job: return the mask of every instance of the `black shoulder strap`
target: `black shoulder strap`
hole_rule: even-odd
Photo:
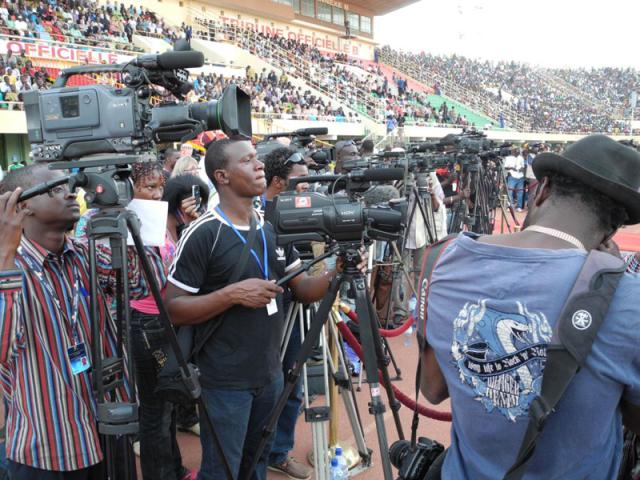
[[[257,235],[257,223],[254,215],[252,215],[250,223],[250,229],[248,234],[247,241],[244,245],[238,261],[229,279],[228,284],[234,283],[238,281],[244,270],[253,244]],[[226,311],[216,319],[208,322],[200,334],[196,336],[196,341],[190,356],[191,359],[199,352],[215,332],[221,325],[226,313]]]
[[[584,364],[600,327],[606,315],[617,286],[625,271],[625,264],[623,260],[607,253],[591,250],[556,323],[551,344],[547,347],[547,356],[540,395],[533,400],[529,408],[529,423],[516,460],[505,476],[503,480],[518,480],[522,478],[526,470],[527,465],[535,450],[537,438],[543,430],[546,420],[553,411],[573,378]]]
[[[457,235],[451,234],[439,241],[427,247],[424,254],[420,278],[419,299],[420,311],[424,317],[424,322],[422,318],[414,318],[418,335],[418,342],[421,353],[426,345],[427,298],[432,275],[435,268],[440,257],[446,248]],[[417,431],[419,423],[418,402],[421,378],[421,360],[419,359],[416,370],[415,385],[415,407],[413,415],[411,431],[411,446],[414,450],[417,440]],[[418,326],[424,326],[423,328],[418,328]]]

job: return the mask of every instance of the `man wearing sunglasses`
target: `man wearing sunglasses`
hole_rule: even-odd
[[[261,205],[267,219],[269,221],[270,206],[276,196],[289,189],[288,187],[290,179],[309,175],[308,167],[302,153],[293,151],[288,148],[278,148],[266,155],[264,159],[267,188],[261,199]],[[309,191],[309,183],[298,183],[293,190],[299,193]]]
[[[294,445],[296,423],[302,402],[302,393],[301,382],[300,380],[290,395],[286,405],[279,419],[273,445],[268,462],[270,470],[281,472],[292,478],[301,480],[310,478],[312,469],[298,461],[289,455]],[[264,159],[267,189],[262,198],[266,220],[270,220],[274,198],[287,190],[293,190],[298,193],[309,191],[309,183],[299,183],[293,188],[289,188],[289,180],[297,177],[308,176],[309,172],[303,155],[288,148],[278,148],[266,155]],[[290,370],[297,355],[301,344],[300,330],[295,326],[292,331],[282,365],[284,374]],[[283,311],[288,311],[288,305],[292,300],[291,292],[286,292]]]

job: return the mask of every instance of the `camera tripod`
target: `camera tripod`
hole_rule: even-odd
[[[371,303],[364,275],[357,268],[360,259],[359,244],[340,245],[339,256],[344,260],[344,269],[330,284],[329,289],[315,313],[308,333],[303,343],[292,368],[286,378],[284,389],[264,430],[262,438],[245,480],[249,480],[270,437],[274,434],[278,419],[287,401],[299,378],[305,362],[318,339],[333,307],[340,288],[344,284],[349,285],[355,295],[356,308],[360,317],[360,333],[364,351],[364,366],[370,391],[369,412],[374,415],[380,452],[385,480],[393,480],[392,466],[389,457],[387,436],[384,421],[385,406],[382,398],[378,374],[378,367],[382,372],[383,382],[388,395],[396,426],[401,437],[401,427],[398,411],[400,407],[392,391],[387,369],[384,363],[381,338],[374,309]]]
[[[319,338],[322,355],[323,377],[325,396],[325,404],[311,407],[307,369],[307,362],[303,366],[302,380],[304,387],[304,403],[305,421],[311,424],[313,446],[312,461],[316,480],[329,480],[329,448],[337,443],[337,418],[338,388],[356,443],[357,453],[343,449],[349,465],[359,465],[349,470],[355,476],[371,467],[371,451],[367,448],[359,410],[356,402],[354,389],[350,380],[345,355],[335,323],[340,320],[337,308],[332,308],[331,320],[323,327]],[[305,329],[310,327],[313,308],[296,302],[291,305],[287,318],[287,328],[285,332],[289,332],[294,328],[300,328],[302,343],[305,338]],[[285,342],[282,346],[282,358],[287,348],[290,333],[285,333]],[[329,429],[329,437],[327,437],[327,425]]]
[[[92,320],[91,336],[92,388],[96,403],[96,418],[100,440],[104,453],[107,478],[111,480],[129,480],[135,477],[135,463],[131,448],[127,448],[132,435],[138,432],[138,410],[134,377],[135,369],[132,356],[130,336],[131,316],[129,301],[128,250],[127,240],[129,233],[133,241],[136,254],[152,295],[159,311],[167,342],[175,354],[185,386],[200,409],[214,439],[214,445],[222,460],[226,478],[233,480],[232,472],[224,454],[221,443],[201,398],[197,368],[186,362],[173,329],[140,234],[140,222],[135,213],[124,209],[133,196],[133,188],[129,179],[130,171],[129,165],[138,161],[138,156],[125,155],[118,157],[102,157],[69,162],[58,162],[50,164],[49,169],[68,170],[80,168],[80,172],[37,186],[23,193],[23,199],[45,193],[56,186],[68,182],[71,192],[80,186],[86,191],[85,198],[89,206],[100,211],[88,221],[90,292],[90,313]],[[114,356],[103,358],[102,334],[99,311],[101,297],[97,269],[97,241],[107,241],[111,251],[111,264],[116,280],[115,304],[116,308],[116,350]],[[84,168],[97,168],[98,172],[84,172]]]

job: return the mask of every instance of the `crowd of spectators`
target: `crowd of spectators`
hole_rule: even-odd
[[[205,101],[218,98],[225,86],[235,82],[252,95],[252,109],[256,113],[294,119],[358,122],[361,114],[390,125],[425,124],[469,125],[467,118],[445,102],[436,108],[429,102],[429,95],[409,89],[406,78],[385,75],[378,64],[359,61],[343,54],[333,55],[299,41],[200,19],[198,35],[209,38],[224,37],[271,63],[283,73],[268,71],[255,72],[248,66],[246,76],[225,78],[220,75],[200,75],[195,81],[191,101]],[[445,94],[464,104],[476,106],[475,98],[483,98],[483,112],[503,125],[514,111],[527,120],[527,128],[538,131],[614,133],[628,128],[620,119],[629,117],[629,94],[640,89],[640,77],[634,69],[539,69],[522,63],[478,61],[455,55],[448,56],[406,53],[384,47],[376,54],[378,58],[432,86],[436,94]],[[47,2],[11,2],[0,0],[0,33],[15,36],[86,44],[91,47],[132,48],[133,32],[156,36],[170,42],[182,37],[191,40],[191,27],[186,25],[174,29],[148,9],[109,0],[102,6],[91,0],[51,0]],[[23,91],[46,88],[50,84],[52,70],[34,66],[34,62],[21,54],[9,53],[0,58],[0,99],[6,102],[19,102]],[[303,80],[308,87],[302,85],[294,79]]]
[[[239,75],[228,77],[212,74],[207,75],[203,73],[193,80],[194,88],[190,98],[193,101],[207,101],[219,98],[225,87],[231,84],[236,84],[251,95],[252,112],[267,116],[271,115],[286,119],[303,120],[319,120],[343,122],[357,122],[361,119],[351,111],[345,112],[342,106],[333,103],[313,94],[310,90],[293,85],[286,74],[278,75],[274,70],[268,71],[264,68],[259,72],[254,71],[251,67],[247,67],[244,76]]]
[[[324,93],[328,93],[350,108],[378,120],[393,118],[398,126],[408,123],[418,124],[437,123],[468,125],[467,120],[445,104],[436,109],[429,102],[426,94],[416,92],[408,88],[406,79],[385,76],[379,66],[364,63],[342,54],[332,55],[296,40],[217,23],[211,20],[199,20],[200,28],[195,35],[209,39],[226,39],[234,42],[243,48],[279,67],[285,73],[281,76],[286,79],[290,76],[303,79],[306,83]],[[258,112],[292,114],[297,118],[316,118],[315,109],[312,105],[305,114],[305,105],[287,98],[291,94],[299,99],[303,96],[314,99],[321,104],[317,106],[322,117],[322,111],[331,105],[322,105],[322,100],[308,91],[288,85],[278,85],[280,81],[275,73],[263,71],[261,77],[272,76],[270,84],[279,91],[274,95],[270,93],[271,87],[265,90],[259,85],[250,85],[249,91],[262,96],[254,101],[254,110]],[[347,121],[351,121],[351,114],[347,114]],[[353,118],[357,121],[359,117],[354,114]]]
[[[5,109],[22,109],[22,105],[17,103],[22,101],[22,93],[26,91],[46,89],[52,84],[53,80],[48,70],[44,67],[35,67],[33,61],[24,56],[24,53],[15,55],[10,51],[5,55],[0,55],[0,108]]]
[[[132,44],[134,33],[161,38],[170,42],[187,35],[186,29],[174,29],[153,12],[141,6],[129,6],[109,0],[103,6],[92,0],[62,0],[15,2],[0,0],[0,33],[25,38],[31,38],[85,45],[93,47],[143,51]]]
[[[611,133],[624,128],[620,123],[619,107],[623,106],[631,91],[639,89],[638,76],[634,70],[609,69],[589,70],[555,70],[535,68],[523,63],[511,62],[494,62],[474,60],[455,55],[446,56],[423,53],[417,54],[397,51],[386,46],[381,49],[381,57],[401,70],[415,72],[422,81],[432,82],[436,93],[452,94],[446,91],[448,85],[454,84],[459,90],[491,100],[495,107],[493,111],[484,112],[496,119],[510,111],[516,111],[525,117],[533,131],[589,132],[593,131]],[[465,104],[471,99],[455,98]],[[551,81],[554,76],[564,81]]]

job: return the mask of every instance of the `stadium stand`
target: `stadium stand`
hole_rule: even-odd
[[[404,53],[383,46],[376,54],[378,63],[352,58],[344,54],[333,55],[292,39],[272,36],[236,25],[223,24],[212,18],[196,17],[193,38],[230,43],[262,60],[264,65],[234,65],[242,74],[221,74],[212,69],[195,75],[191,101],[206,101],[218,98],[226,84],[236,83],[252,94],[252,109],[257,116],[309,121],[362,122],[386,123],[392,117],[398,126],[471,126],[494,129],[507,128],[525,131],[575,133],[597,132],[610,133],[628,133],[630,123],[621,120],[630,117],[629,93],[639,88],[640,77],[634,69],[542,69],[515,62],[483,62],[462,57]],[[101,5],[89,0],[35,1],[16,3],[0,0],[0,38],[18,39],[24,42],[43,41],[80,48],[134,53],[142,50],[131,42],[134,34],[168,45],[192,33],[185,24],[176,28],[147,8],[108,1]],[[51,64],[24,54],[8,52],[0,57],[0,108],[20,109],[21,91],[48,88],[63,65]],[[73,79],[72,85],[116,81],[108,77],[79,76]]]
[[[502,118],[514,127],[539,131],[566,132],[595,132],[612,133],[628,128],[619,121],[622,116],[621,109],[633,88],[638,86],[638,75],[631,70],[603,69],[600,73],[581,70],[558,71],[533,67],[515,62],[483,62],[459,56],[440,56],[399,52],[385,46],[380,51],[380,59],[426,83],[431,83],[437,93],[444,93],[466,105],[474,105],[493,118]],[[599,83],[606,71],[610,76],[610,81]]]

